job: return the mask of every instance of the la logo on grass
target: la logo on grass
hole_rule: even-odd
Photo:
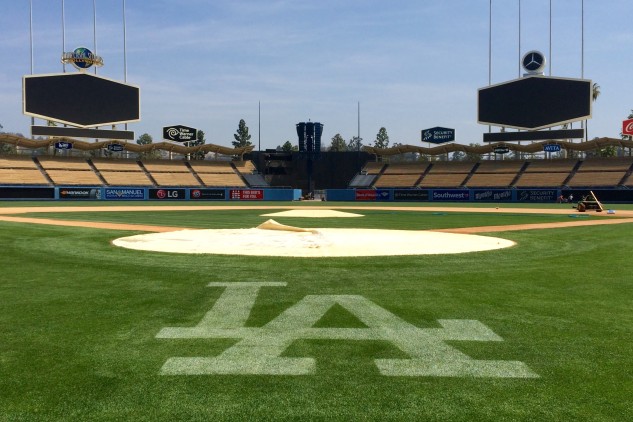
[[[375,363],[380,373],[385,376],[429,377],[483,377],[506,378],[538,378],[522,361],[476,360],[448,345],[445,341],[504,341],[480,321],[472,320],[438,320],[441,328],[418,328],[362,296],[356,295],[308,295],[262,327],[249,327],[245,326],[260,289],[264,287],[284,287],[287,283],[267,282],[242,282],[238,283],[210,283],[208,287],[225,287],[224,291],[212,308],[195,327],[165,327],[155,337],[162,339],[241,339],[218,356],[208,357],[173,357],[168,359],[160,370],[162,375],[216,375],[223,374],[246,375],[309,375],[317,373],[315,359],[307,357],[281,357],[285,350],[295,341],[302,339],[362,340],[380,340],[390,342],[408,355],[409,359],[376,359]],[[366,325],[366,328],[327,328],[315,327],[316,323],[336,304],[340,305]]]

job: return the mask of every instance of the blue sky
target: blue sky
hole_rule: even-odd
[[[141,88],[141,122],[128,125],[136,134],[149,133],[159,142],[163,125],[182,124],[205,130],[207,142],[230,147],[240,119],[245,119],[256,147],[273,148],[289,140],[296,145],[295,123],[310,120],[324,123],[323,143],[327,145],[337,132],[347,140],[358,133],[358,104],[360,103],[360,133],[364,144],[372,144],[381,126],[386,128],[391,142],[420,145],[420,130],[436,126],[455,128],[457,143],[480,143],[488,127],[477,124],[477,89],[488,85],[489,0],[408,1],[346,0],[211,0],[126,0],[127,81]],[[550,54],[549,0],[522,0],[519,38],[519,0],[492,0],[492,84],[518,78],[520,56],[529,50],[541,50],[549,59],[552,77],[582,77],[581,0],[552,0],[552,49]],[[584,0],[584,77],[600,84],[601,92],[588,125],[590,137],[619,137],[621,122],[633,108],[633,3],[629,0]],[[31,73],[28,0],[5,2],[1,16],[0,121],[5,131],[29,134],[30,118],[22,114],[22,76]],[[33,0],[34,74],[63,72],[60,59],[63,49],[61,1]],[[106,62],[97,74],[123,81],[123,0],[96,0],[96,51]],[[88,0],[65,0],[66,52],[83,45],[94,50],[93,2]],[[257,112],[261,101],[261,121]]]

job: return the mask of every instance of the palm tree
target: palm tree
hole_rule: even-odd
[[[593,83],[592,88],[592,101],[595,102],[600,95],[601,93],[600,89],[601,87],[597,84],[599,83]]]

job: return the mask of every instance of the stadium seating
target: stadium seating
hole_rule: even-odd
[[[527,166],[515,184],[515,187],[558,187],[562,186],[578,163],[576,160],[555,159],[557,160],[531,160],[527,162]]]
[[[472,171],[476,163],[471,162],[451,161],[438,161],[432,163],[427,173],[422,179],[418,186],[426,188],[436,187],[451,188],[457,188],[463,186],[468,176]]]
[[[45,156],[41,156],[37,158],[40,164],[55,185],[100,186],[103,182],[93,170],[87,161],[82,158],[59,157]]]
[[[220,161],[216,162],[206,161],[192,161],[190,163],[191,167],[196,173],[205,186],[212,187],[220,187],[224,186],[237,187],[247,187],[244,181],[231,165],[231,162],[224,162]],[[248,168],[253,172],[254,167],[250,161],[248,162],[243,162],[244,166],[236,166],[236,168],[244,168],[244,172]]]
[[[509,187],[512,183],[523,166],[525,162],[516,160],[497,160],[493,161],[481,161],[472,175],[465,185],[468,187]]]
[[[96,158],[91,160],[95,167],[100,173],[109,186],[148,186],[153,185],[151,181],[139,165],[137,161],[133,160],[124,160],[100,158]]]

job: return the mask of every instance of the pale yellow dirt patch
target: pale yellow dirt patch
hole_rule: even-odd
[[[342,229],[320,228],[303,231],[252,228],[248,229],[188,230],[174,232],[145,234],[125,237],[114,240],[114,245],[131,249],[174,253],[296,257],[349,257],[448,254],[493,250],[513,246],[514,242],[504,239],[477,235],[423,231],[364,229]]]
[[[365,215],[359,214],[346,212],[327,209],[295,209],[291,210],[266,214],[262,214],[262,216],[279,217],[292,217],[315,218],[347,218],[362,217]]]

